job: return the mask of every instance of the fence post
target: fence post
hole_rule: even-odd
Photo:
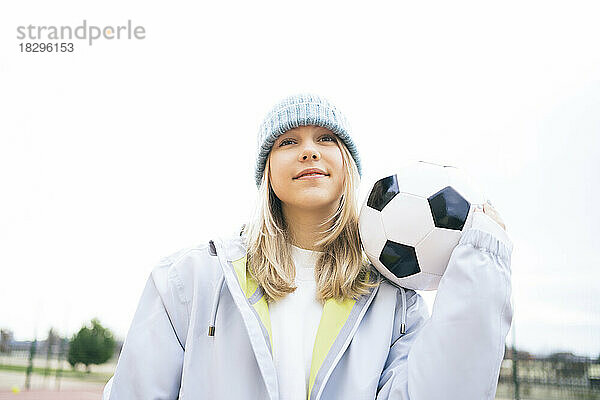
[[[513,330],[512,335],[512,371],[513,375],[514,395],[514,400],[520,400],[519,385],[518,374],[517,361],[518,359],[516,347],[516,337],[515,322],[513,318],[512,325]]]
[[[26,371],[26,378],[25,387],[28,391],[30,388],[30,377],[32,373],[33,369],[33,359],[35,355],[36,351],[37,339],[37,335],[36,337],[32,343],[31,342],[29,357],[29,362],[28,367]]]
[[[50,369],[51,351],[53,343],[53,341],[50,333],[46,342],[47,349],[46,358],[46,366],[44,372],[44,385],[47,377],[50,373]]]
[[[63,338],[59,336],[59,340],[60,346],[59,344],[58,365],[56,371],[56,376],[55,380],[56,384],[56,390],[59,391],[60,389],[60,384],[62,372],[63,362],[63,357],[66,347],[65,345],[67,338]]]

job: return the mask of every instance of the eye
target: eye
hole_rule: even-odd
[[[329,138],[331,142],[336,142],[336,141],[335,137],[329,134],[325,135],[320,138],[323,139]],[[285,139],[284,139],[280,142],[279,147],[280,147],[284,145],[288,142],[292,142],[295,140],[287,138]]]

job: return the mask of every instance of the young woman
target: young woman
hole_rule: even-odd
[[[308,94],[286,97],[269,112],[259,130],[256,169],[258,200],[254,218],[229,237],[215,239],[196,247],[184,249],[162,260],[151,272],[129,330],[113,377],[105,387],[104,399],[254,399],[291,400],[376,399],[387,400],[494,399],[507,332],[512,320],[510,268],[512,245],[500,217],[489,204],[474,214],[472,227],[462,234],[439,287],[430,318],[424,301],[416,291],[395,286],[377,273],[362,253],[358,229],[358,185],[361,174],[360,159],[344,115],[324,97]]]

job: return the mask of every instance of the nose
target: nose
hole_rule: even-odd
[[[300,154],[301,160],[306,160],[310,157],[314,160],[319,160],[320,158],[320,153],[316,150],[310,146],[304,148]]]

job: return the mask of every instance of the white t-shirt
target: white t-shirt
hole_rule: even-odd
[[[282,299],[269,305],[269,309],[273,339],[273,351],[279,386],[280,400],[306,400],[307,394],[313,347],[322,312],[322,306],[316,299],[316,283],[314,277],[314,267],[320,252],[303,249],[292,245],[292,255],[296,269],[296,278],[295,283],[297,289]]]

